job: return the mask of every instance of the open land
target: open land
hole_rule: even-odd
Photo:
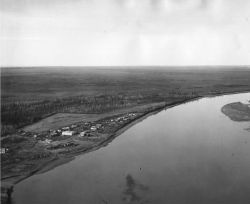
[[[13,185],[34,174],[46,171],[72,159],[77,155],[92,151],[106,145],[128,128],[149,115],[168,107],[207,96],[250,91],[250,70],[243,67],[233,68],[213,68],[209,69],[185,68],[164,69],[159,67],[154,69],[136,68],[132,70],[124,68],[76,68],[43,67],[39,68],[1,68],[1,160],[2,202],[8,200]]]

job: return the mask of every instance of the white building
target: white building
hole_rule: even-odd
[[[62,136],[70,136],[74,135],[75,132],[73,131],[63,131],[62,134]]]
[[[62,130],[69,130],[69,127],[63,127]]]
[[[8,148],[0,148],[0,154],[5,154],[8,150]]]
[[[91,132],[87,130],[88,131],[84,131],[79,134],[80,137],[87,137],[91,136]]]
[[[80,137],[84,137],[85,136],[85,132],[87,131],[84,131],[79,134]]]
[[[96,131],[97,130],[96,126],[92,126],[90,129],[93,131]]]

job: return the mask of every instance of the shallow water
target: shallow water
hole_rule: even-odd
[[[103,203],[161,203],[180,204],[223,203],[227,204],[232,203],[241,204],[250,203],[250,132],[244,130],[250,126],[250,122],[234,122],[220,112],[221,107],[228,103],[250,99],[250,93],[200,99],[196,101],[165,110],[144,120],[123,133],[107,146],[95,151],[78,157],[74,160],[45,173],[33,176],[15,186],[13,198],[15,204],[48,204]]]

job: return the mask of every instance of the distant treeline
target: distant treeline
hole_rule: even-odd
[[[94,97],[79,96],[53,100],[45,100],[40,102],[30,103],[17,102],[2,104],[1,107],[1,115],[2,113],[1,122],[2,127],[1,130],[1,134],[4,135],[11,133],[17,130],[16,129],[28,124],[34,123],[51,114],[59,112],[76,113],[101,113],[115,110],[120,108],[155,102],[160,102],[168,100],[170,96],[168,95],[157,94],[145,95],[139,94],[130,96],[121,94],[113,96],[107,95],[94,96]],[[188,97],[184,93],[182,98]],[[174,93],[171,97],[176,97]]]
[[[59,98],[52,100],[45,100],[37,102],[10,102],[1,104],[1,134],[2,136],[16,132],[17,129],[26,125],[28,125],[38,121],[52,114],[60,112],[69,113],[90,113],[95,114],[102,113],[116,110],[122,108],[158,102],[162,102],[171,103],[177,101],[181,101],[203,95],[207,94],[211,94],[225,92],[226,90],[223,91],[219,89],[209,90],[209,91],[205,88],[192,89],[185,87],[187,88],[176,88],[170,91],[166,92],[151,92],[131,93],[124,93],[113,95],[85,96],[75,96],[63,98]]]

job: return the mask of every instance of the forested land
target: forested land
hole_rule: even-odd
[[[160,68],[135,68],[131,69],[121,68],[81,68],[49,68],[42,67],[38,68],[1,68],[1,135],[3,136],[14,132],[19,128],[38,121],[43,118],[55,113],[61,112],[74,113],[102,113],[132,106],[161,102],[172,103],[201,96],[212,95],[217,94],[250,91],[250,70],[246,68],[188,68],[172,68],[168,69]]]

